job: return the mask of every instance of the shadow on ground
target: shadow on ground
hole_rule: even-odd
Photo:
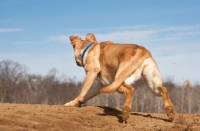
[[[100,108],[102,108],[104,113],[102,114],[98,114],[96,115],[103,116],[114,116],[118,118],[118,122],[123,123],[122,114],[123,113],[119,110],[114,108],[102,106],[97,106]],[[161,118],[150,115],[152,114],[137,113],[131,113],[131,115],[136,116],[141,116],[146,118],[150,118],[157,119],[167,122],[171,122],[167,119]]]

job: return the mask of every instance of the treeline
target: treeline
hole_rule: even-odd
[[[56,69],[51,69],[46,75],[32,74],[26,72],[26,67],[16,62],[8,60],[0,61],[0,103],[11,103],[44,104],[49,104],[62,105],[72,100],[77,97],[81,90],[84,81],[75,81],[77,79],[69,78],[64,74],[60,75]],[[163,82],[163,84],[167,89],[171,99],[175,107],[178,112],[187,113],[200,113],[200,100],[199,102],[200,94],[200,85],[191,85],[190,81],[186,80],[183,85],[176,85],[172,80],[169,79]],[[161,97],[157,97],[153,96],[143,80],[142,78],[133,85],[135,89],[132,106],[132,111],[139,112],[164,112],[163,101]],[[88,101],[85,105],[108,106],[118,108],[122,107],[124,102],[125,96],[116,92],[117,93],[111,94],[101,94]]]

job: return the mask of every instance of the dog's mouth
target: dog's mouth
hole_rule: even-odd
[[[77,66],[81,66],[81,64],[80,63],[76,61]]]

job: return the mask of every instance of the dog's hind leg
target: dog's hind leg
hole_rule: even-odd
[[[125,102],[122,108],[122,116],[123,122],[127,122],[127,120],[129,117],[131,113],[131,109],[133,96],[134,92],[134,88],[130,86],[124,82],[123,82],[121,86],[119,87],[117,91],[120,93],[121,93],[125,94],[126,98],[125,97]]]
[[[161,94],[165,104],[165,108],[167,116],[168,116],[170,121],[173,121],[175,117],[175,110],[173,105],[168,95],[167,90],[165,87],[157,87],[161,90]]]
[[[169,118],[170,121],[173,121],[175,117],[175,110],[173,105],[170,99],[166,88],[162,86],[162,81],[159,69],[158,69],[157,65],[154,60],[153,58],[146,60],[146,64],[144,69],[142,75],[148,86],[151,90],[154,95],[157,96],[162,96],[164,102],[166,113]]]

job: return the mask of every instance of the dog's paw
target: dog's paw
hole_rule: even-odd
[[[81,102],[75,99],[75,100],[69,102],[63,105],[66,106],[72,106],[77,107],[82,106],[80,105],[84,103],[82,102]]]
[[[172,121],[174,120],[175,116],[175,111],[173,106],[168,106],[164,109],[166,110],[167,117],[168,115],[169,121],[173,122]]]
[[[64,106],[75,106],[75,105],[72,100],[71,102],[65,103]]]
[[[77,106],[78,105],[78,101],[76,100],[74,100],[69,102],[65,104],[63,105],[65,106]]]
[[[126,106],[122,108],[122,117],[123,123],[127,123],[128,118],[129,118],[131,113],[131,109],[127,106]]]

